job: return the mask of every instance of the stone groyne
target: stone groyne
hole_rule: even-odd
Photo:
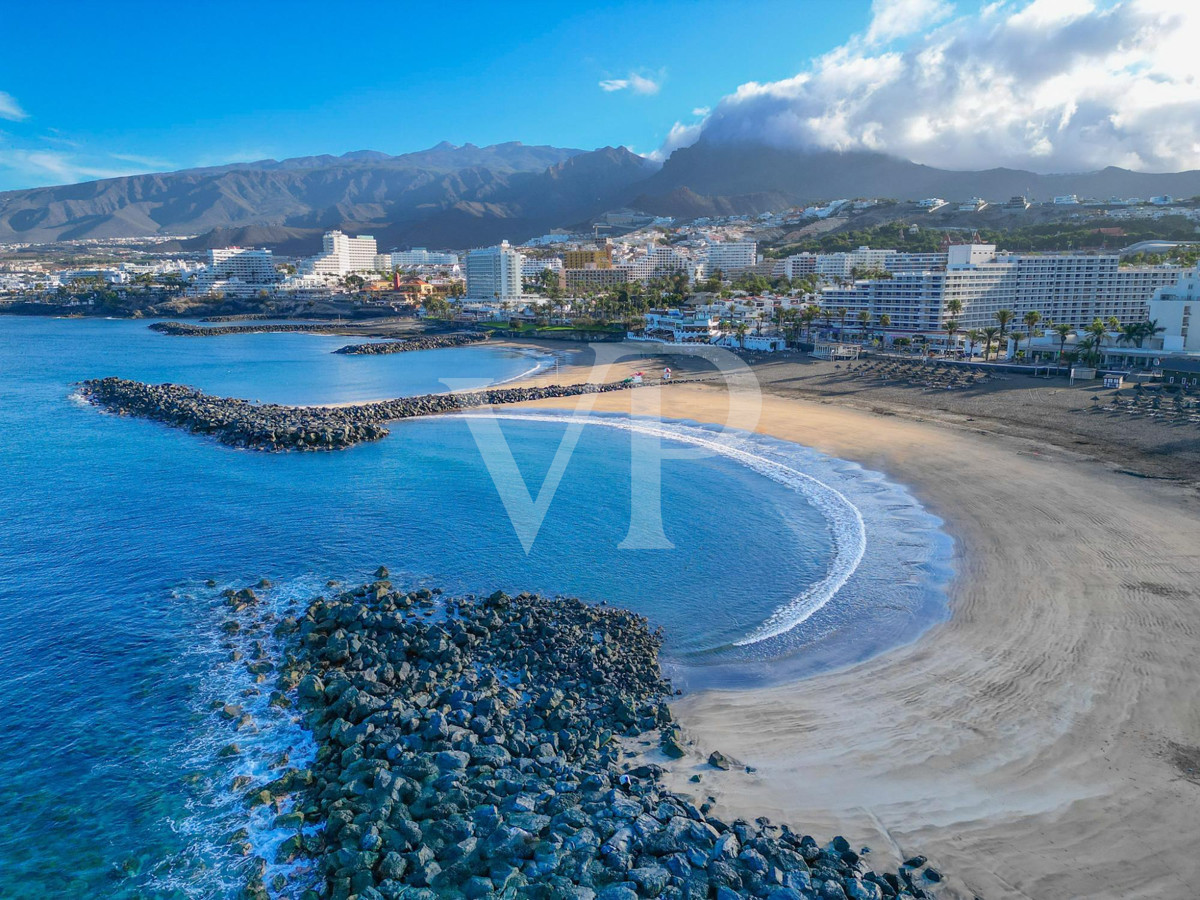
[[[247,806],[277,811],[276,823],[293,831],[274,851],[275,859],[252,859],[245,897],[271,897],[261,875],[269,863],[303,874],[311,896],[372,900],[500,897],[611,900],[760,897],[770,900],[919,900],[943,877],[917,855],[895,871],[879,872],[842,836],[825,843],[762,819],[725,821],[710,800],[702,802],[663,787],[661,763],[693,766],[698,793],[705,791],[702,772],[731,768],[732,760],[689,743],[673,720],[658,659],[662,637],[638,614],[570,599],[496,593],[484,599],[447,599],[436,591],[397,591],[380,568],[375,581],[328,599],[319,596],[303,611],[271,622],[282,642],[273,702],[297,706],[318,747],[314,762],[306,768],[254,778],[244,789]],[[234,607],[254,616],[253,591],[231,592]],[[628,748],[635,741],[651,748],[635,755]]]
[[[335,350],[335,353],[347,355],[379,355],[471,345],[488,341],[488,335],[483,333],[469,332],[443,335],[425,335],[402,340],[386,341],[348,345]]]
[[[175,336],[187,336],[191,337],[270,333],[328,333],[333,324],[313,323],[203,326],[171,321],[173,322],[157,322],[150,325],[150,329],[159,333]]]
[[[493,388],[472,392],[423,395],[335,407],[320,406],[306,407],[254,403],[245,399],[216,397],[189,386],[170,384],[155,385],[114,377],[84,381],[79,392],[90,402],[113,413],[150,419],[200,434],[210,435],[228,446],[266,451],[345,449],[359,443],[381,439],[389,433],[386,422],[485,406],[623,390],[632,386],[625,382],[557,386]]]

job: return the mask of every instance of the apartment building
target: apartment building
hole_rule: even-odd
[[[511,247],[508,241],[503,241],[500,245],[470,251],[465,258],[466,297],[473,300],[497,300],[501,302],[519,302],[522,297],[522,271],[523,255]]]
[[[377,244],[375,238],[369,235],[351,236],[337,230],[324,233],[322,252],[304,264],[303,268],[306,272],[317,275],[344,276],[352,273],[374,271],[377,267]]]
[[[1164,329],[1161,335],[1163,352],[1200,353],[1200,327],[1193,328],[1193,319],[1200,314],[1200,266],[1182,271],[1174,284],[1157,289],[1148,304],[1148,318]]]
[[[380,254],[380,261],[385,264],[376,267],[381,269],[419,266],[453,266],[459,264],[459,258],[457,254],[449,252],[432,252],[424,248],[415,247],[410,250],[402,251],[393,251],[388,254]]]
[[[883,314],[889,315],[892,329],[903,331],[938,331],[950,316],[946,308],[951,299],[961,303],[963,311],[956,316],[961,330],[995,325],[995,312],[1006,308],[1014,311],[1017,324],[1027,311],[1039,311],[1044,321],[1065,322],[1081,329],[1097,318],[1106,320],[1112,317],[1123,323],[1146,320],[1149,301],[1158,289],[1175,283],[1180,270],[1172,266],[1121,267],[1117,255],[1052,254],[997,254],[994,245],[970,244],[950,247],[945,270],[894,272],[890,278],[856,282],[848,286],[826,287],[821,294],[822,307],[847,310],[850,321],[865,309],[875,322]]]
[[[705,257],[705,271],[710,274],[718,269],[724,274],[742,271],[752,267],[757,263],[757,241],[732,241],[730,242],[712,243],[708,245]]]

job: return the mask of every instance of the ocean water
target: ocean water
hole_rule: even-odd
[[[162,425],[104,414],[73,397],[74,382],[107,375],[191,384],[210,392],[288,404],[345,402],[442,390],[442,377],[497,383],[552,362],[544,356],[481,346],[365,358],[333,355],[346,338],[285,334],[188,338],[155,335],[141,323],[0,318],[0,817],[0,897],[222,897],[238,891],[246,861],[223,839],[248,819],[230,783],[236,774],[265,780],[283,752],[295,763],[313,749],[286,711],[275,710],[231,648],[252,656],[257,635],[226,635],[219,590],[272,580],[263,600],[282,612],[325,590],[326,579],[363,580],[384,563],[398,584],[482,593],[500,588],[576,595],[635,608],[665,630],[667,670],[684,688],[751,685],[846,665],[913,638],[946,615],[944,591],[952,548],[939,526],[902,487],[857,466],[758,435],[721,435],[695,423],[652,423],[596,416],[579,428],[555,414],[506,411],[483,425],[461,416],[396,423],[388,439],[340,453],[270,455],[233,450]],[[505,484],[537,498],[563,438],[578,440],[535,532],[518,528],[488,469],[497,428],[518,471]],[[631,508],[644,500],[645,483],[631,481],[631,441],[652,439],[689,457],[666,461],[661,470],[661,534],[630,541]],[[275,835],[260,812],[250,824],[253,852],[269,855]],[[211,707],[235,701],[254,717],[256,728],[239,730]],[[233,741],[242,749],[234,759],[219,755]]]

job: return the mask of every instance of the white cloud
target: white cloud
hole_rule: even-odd
[[[805,71],[779,82],[745,84],[721,100],[702,127],[676,125],[660,153],[681,140],[750,141],[797,148],[880,151],[945,168],[974,169],[1005,164],[1045,172],[1074,171],[1117,165],[1151,172],[1200,168],[1200,73],[1195,62],[1200,41],[1200,9],[1170,0],[1117,0],[1100,5],[1090,0],[1037,0],[1020,3],[993,3],[979,12],[933,25],[950,10],[939,0],[876,0],[869,30],[813,61]],[[907,36],[899,49],[885,42]],[[917,21],[920,29],[908,32],[906,23]]]
[[[129,154],[111,153],[111,158],[119,161],[131,163],[135,165],[143,167],[149,171],[161,171],[175,168],[174,164],[169,161],[151,157]]]
[[[104,163],[81,158],[75,154],[43,149],[0,149],[0,168],[7,168],[17,173],[27,186],[40,186],[73,183],[94,179],[118,177],[137,173],[136,171],[112,166]]]
[[[6,119],[12,121],[20,121],[28,118],[28,115],[22,108],[14,97],[6,92],[0,90],[0,119]]]
[[[705,117],[711,112],[711,108],[707,106],[700,106],[702,107],[697,107],[692,110],[692,115],[700,117]]]
[[[661,87],[661,75],[658,80],[632,72],[625,78],[600,80],[599,85],[604,92],[614,92],[628,89],[634,93],[644,95],[652,95],[658,93]]]
[[[953,12],[953,4],[939,0],[872,0],[872,18],[866,36],[867,43],[876,44],[923,31],[933,24],[944,19]]]

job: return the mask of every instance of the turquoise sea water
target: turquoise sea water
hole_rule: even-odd
[[[284,334],[190,338],[155,335],[143,323],[0,318],[0,752],[0,897],[223,896],[236,889],[241,858],[219,842],[244,816],[228,784],[235,774],[260,774],[286,748],[296,760],[310,748],[286,715],[269,712],[242,665],[230,662],[218,590],[271,578],[267,601],[280,607],[319,594],[328,578],[363,580],[382,562],[398,583],[464,592],[502,589],[571,594],[633,607],[665,629],[668,668],[682,686],[753,684],[847,664],[909,639],[944,617],[949,542],[908,493],[879,475],[789,444],[746,435],[729,437],[717,451],[663,465],[662,524],[670,549],[620,549],[631,521],[630,434],[624,420],[599,420],[584,428],[528,554],[521,544],[464,417],[399,422],[386,440],[341,453],[269,455],[235,450],[152,423],[103,414],[72,397],[75,381],[108,375],[191,384],[213,393],[286,403],[344,402],[442,390],[441,378],[470,379],[481,385],[516,378],[546,359],[485,346],[373,357],[334,356],[346,338]],[[500,426],[530,493],[535,497],[568,425],[554,416],[503,412]],[[715,435],[692,423],[642,424],[674,448],[705,449]],[[209,708],[231,698],[256,714],[258,733],[236,732]],[[237,760],[219,759],[216,751],[235,739],[246,752]]]

